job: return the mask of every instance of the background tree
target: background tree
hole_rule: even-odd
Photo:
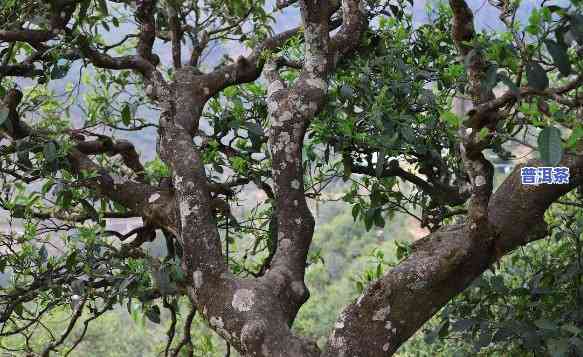
[[[566,7],[546,6],[533,10],[525,27],[517,20],[518,2],[496,2],[505,31],[477,33],[474,28],[472,11],[463,0],[451,0],[428,26],[413,27],[407,4],[369,1],[277,1],[277,7],[297,16],[299,26],[275,34],[271,27],[273,15],[262,1],[61,1],[45,3],[5,1],[2,6],[1,63],[3,105],[0,115],[3,139],[1,167],[3,186],[1,205],[22,228],[3,233],[0,267],[11,274],[11,282],[2,287],[2,336],[23,335],[22,349],[46,356],[59,349],[66,354],[79,344],[84,333],[68,349],[61,348],[86,310],[91,313],[84,327],[117,304],[139,300],[148,319],[160,321],[160,300],[172,317],[165,354],[194,353],[189,328],[198,312],[221,337],[243,355],[340,356],[390,356],[441,308],[508,252],[548,235],[543,215],[553,202],[581,184],[583,159],[577,151],[581,132],[581,56],[583,17],[579,0]],[[293,332],[290,327],[309,294],[303,281],[315,224],[306,198],[318,199],[327,185],[340,176],[354,184],[343,199],[353,205],[353,217],[363,219],[366,226],[384,225],[384,215],[399,211],[416,216],[432,233],[402,250],[403,261],[365,287],[359,298],[344,309],[322,351],[314,342]],[[502,144],[533,134],[533,127],[542,129],[537,141],[541,160],[529,161],[528,166],[558,165],[570,168],[569,184],[521,186],[520,165],[495,189],[491,152],[506,161],[511,155]],[[71,304],[72,315],[66,329],[37,352],[28,344],[44,313]],[[214,46],[233,43],[247,48],[240,57],[207,62]],[[251,186],[263,192],[257,208],[242,216],[234,208]],[[156,157],[144,165],[133,141],[142,136],[156,137]],[[176,343],[178,296],[187,294],[193,307],[184,320],[184,337]],[[128,232],[109,228],[106,219],[138,217],[143,224]],[[159,233],[165,236],[166,252],[157,258],[144,249]],[[71,72],[80,73],[77,84],[64,84]]]

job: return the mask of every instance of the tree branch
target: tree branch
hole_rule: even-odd
[[[494,194],[488,208],[489,223],[495,233],[486,240],[471,240],[472,231],[469,224],[446,227],[416,242],[411,255],[377,281],[370,285],[360,297],[342,312],[329,339],[325,356],[329,357],[342,355],[383,356],[391,355],[447,302],[464,289],[502,255],[528,243],[546,236],[546,226],[544,222],[544,211],[555,201],[564,194],[583,183],[583,156],[568,156],[558,165],[569,167],[572,175],[569,185],[553,185],[525,186],[521,185],[520,170],[524,165],[519,165]],[[543,166],[540,161],[532,160],[525,166]],[[411,301],[415,301],[415,309],[411,310]]]
[[[160,190],[156,187],[124,178],[110,175],[103,168],[92,161],[80,149],[73,147],[68,153],[67,158],[73,172],[79,175],[83,172],[91,172],[100,174],[95,178],[82,180],[78,183],[95,190],[98,194],[117,202],[156,226],[176,232],[176,217],[174,213],[175,206],[171,192]],[[34,134],[33,130],[20,119],[17,109],[23,94],[15,89],[11,89],[3,99],[3,103],[9,110],[9,118],[11,125],[8,134],[16,139],[21,139]],[[124,160],[129,163],[128,167],[143,173],[143,168],[138,159],[137,154],[130,143],[122,141],[113,145],[113,150],[125,156]],[[80,143],[81,149],[91,153],[95,153],[107,149],[112,149],[104,143],[94,142]]]

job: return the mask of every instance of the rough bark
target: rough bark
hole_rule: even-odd
[[[543,215],[547,208],[561,196],[582,183],[583,156],[568,156],[559,164],[568,167],[574,174],[569,185],[553,185],[525,186],[521,184],[520,169],[523,165],[518,166],[497,190],[491,199],[488,208],[489,223],[495,233],[484,240],[471,239],[470,224],[448,226],[416,242],[412,254],[378,281],[369,286],[363,294],[342,312],[330,337],[325,356],[387,356],[392,354],[428,320],[453,297],[462,291],[500,256],[530,242],[544,237],[547,233]],[[532,160],[527,166],[543,166],[540,162]]]
[[[200,75],[192,68],[178,69],[174,83],[152,80],[154,97],[163,109],[160,122],[159,153],[172,169],[177,204],[178,232],[184,247],[184,268],[192,277],[193,285],[189,292],[191,299],[216,331],[238,350],[247,355],[268,356],[315,356],[320,354],[315,344],[294,335],[289,328],[297,312],[308,296],[304,281],[305,263],[313,232],[314,220],[307,206],[303,187],[302,146],[306,129],[310,121],[323,105],[327,87],[327,77],[335,63],[328,61],[348,52],[350,45],[343,41],[356,41],[364,28],[364,14],[357,1],[346,1],[344,3],[343,25],[334,39],[337,50],[329,50],[329,11],[327,1],[300,1],[304,30],[306,57],[300,77],[292,88],[286,88],[277,73],[278,68],[273,60],[263,71],[269,83],[268,100],[270,127],[269,143],[272,154],[272,171],[278,210],[278,246],[269,269],[264,276],[253,280],[240,279],[230,274],[221,251],[220,239],[210,206],[210,195],[207,188],[208,183],[200,156],[192,142],[204,104],[209,97],[226,86],[256,79],[258,63],[253,54],[251,59],[241,59],[235,64],[206,75]],[[285,39],[292,33],[280,35]]]

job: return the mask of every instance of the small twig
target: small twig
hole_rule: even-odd
[[[184,346],[188,346],[189,350],[187,352],[188,356],[193,356],[194,352],[191,337],[191,332],[190,332],[193,320],[196,314],[196,309],[193,305],[185,321],[184,325],[183,334],[183,338],[174,351],[171,357],[178,357],[180,352]]]
[[[87,300],[84,298],[82,298],[80,305],[76,307],[75,311],[66,329],[59,339],[59,340],[52,343],[48,345],[42,353],[41,357],[48,357],[50,354],[50,352],[63,343],[72,331],[82,313]]]
[[[167,333],[168,339],[165,350],[165,352],[164,356],[167,357],[169,356],[171,346],[174,339],[175,335],[177,320],[177,316],[176,309],[174,305],[174,304],[169,303],[165,297],[163,300],[163,306],[171,311],[171,324],[169,328]]]

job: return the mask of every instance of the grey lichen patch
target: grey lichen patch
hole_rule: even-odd
[[[246,289],[238,289],[235,293],[233,297],[232,304],[233,308],[238,311],[243,312],[250,311],[254,303],[255,295],[253,291]]]
[[[284,125],[282,124],[288,121],[289,121],[293,118],[293,114],[289,111],[283,111],[278,118],[277,114],[272,117],[271,125],[274,127],[280,127]]]
[[[224,326],[224,324],[222,318],[220,317],[211,316],[209,320],[210,325],[217,328],[223,328]]]
[[[280,249],[285,250],[290,249],[292,245],[292,241],[289,239],[282,239],[280,243]]]
[[[298,146],[292,139],[292,138],[288,132],[283,132],[280,134],[274,149],[276,151],[281,151],[285,152],[286,160],[288,162],[294,162],[295,160],[294,154],[297,152]]]
[[[267,331],[267,326],[266,322],[260,319],[255,320],[251,320],[245,324],[241,330],[241,335],[240,337],[241,343],[245,348],[249,348],[253,346],[257,346],[263,342],[265,335]]]
[[[128,179],[123,177],[119,175],[111,175],[112,179],[113,179],[114,185],[120,185],[125,183],[129,181]]]
[[[336,331],[333,331],[333,332],[330,338],[330,345],[334,350],[338,351],[338,356],[342,357],[346,355],[347,347],[345,338],[341,336],[336,336]]]
[[[415,290],[422,289],[428,286],[428,282],[423,280],[418,280],[413,283],[406,286],[410,289],[413,290]]]
[[[296,190],[298,190],[300,187],[300,182],[296,179],[295,179],[291,181],[291,187]]]
[[[319,78],[314,78],[316,79],[309,78],[311,79],[307,79],[306,82],[309,86],[317,88],[325,91],[327,88],[327,83],[323,80]]]
[[[332,346],[338,349],[341,349],[345,347],[345,339],[342,337],[333,337],[331,342]]]
[[[306,289],[304,283],[301,281],[295,281],[291,283],[291,288],[293,292],[296,296],[301,297],[306,293]]]
[[[267,92],[268,97],[270,97],[275,93],[285,88],[282,82],[280,81],[273,81],[269,86]]]
[[[326,59],[324,55],[328,50],[325,42],[322,40],[324,36],[324,29],[320,24],[308,23],[306,26],[304,35],[305,39],[305,68],[312,73],[318,71],[321,67],[322,63],[326,63]]]
[[[388,317],[389,315],[391,310],[389,305],[387,305],[387,306],[376,311],[374,312],[372,320],[375,321],[385,321]]]
[[[340,329],[344,328],[345,324],[346,314],[343,310],[340,315],[338,319],[335,324],[335,329]]]
[[[150,84],[148,84],[145,89],[145,92],[148,97],[155,98],[156,96],[156,91],[154,85]]]
[[[183,229],[186,225],[188,220],[188,218],[192,212],[189,203],[185,200],[181,200],[179,205],[179,209],[181,222]]]
[[[289,146],[291,139],[290,134],[286,132],[282,132],[279,136],[277,141],[274,146],[274,151],[280,151],[282,150],[287,151],[287,147]]]
[[[387,352],[389,350],[390,346],[390,344],[389,343],[385,343],[382,347],[383,351]]]
[[[279,107],[278,102],[270,100],[267,101],[268,113],[272,114],[276,112]],[[271,115],[269,121],[271,122],[273,121]]]
[[[158,193],[153,193],[150,197],[149,196],[148,203],[152,203],[156,201],[160,198],[160,194]]]
[[[224,323],[221,317],[219,317],[211,316],[209,320],[210,325],[221,335],[225,337],[229,337],[230,335],[228,331],[224,328]]]
[[[193,280],[195,289],[198,289],[202,287],[203,283],[203,275],[201,271],[199,270],[198,270],[193,273]]]
[[[480,175],[475,178],[475,185],[479,187],[480,186],[482,186],[486,184],[486,180],[484,176],[483,176]]]

